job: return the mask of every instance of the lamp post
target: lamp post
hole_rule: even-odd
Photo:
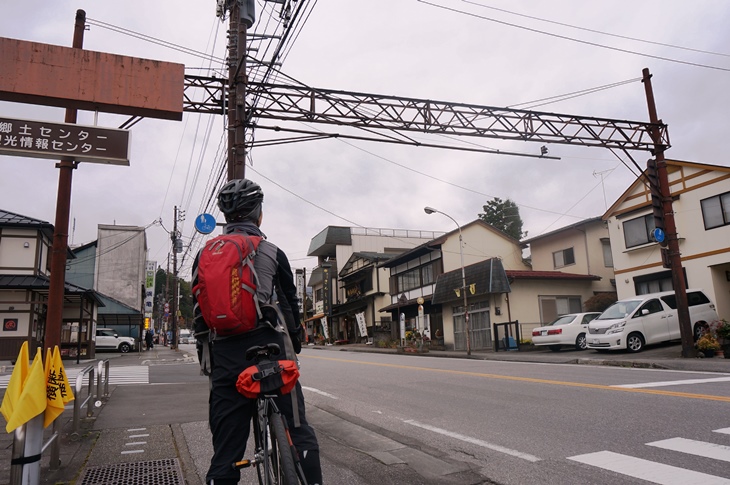
[[[463,238],[461,228],[457,221],[449,215],[443,212],[427,206],[424,210],[426,214],[439,213],[451,219],[457,226],[459,233],[459,245],[461,266],[462,282],[462,288],[464,311],[464,315],[466,338],[466,343],[467,355],[471,355],[470,329],[469,322],[469,317],[467,303],[467,292],[463,252]]]

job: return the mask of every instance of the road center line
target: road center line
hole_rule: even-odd
[[[710,383],[725,382],[730,382],[730,377],[721,377],[717,378],[693,379],[654,382],[633,384],[617,385],[611,387],[633,389],[655,387],[661,387],[694,384]]]
[[[636,389],[597,384],[563,381],[514,376],[509,376],[485,373],[412,366],[407,365],[360,361],[307,355],[305,359],[315,359],[327,361],[401,369],[437,373],[468,376],[500,380],[573,387],[623,392],[627,392],[665,396],[680,397],[691,399],[725,402],[730,403],[730,396],[723,396],[648,389]]]
[[[412,420],[404,420],[405,423],[443,435],[485,448],[532,462],[537,462],[542,460],[538,457],[494,444],[478,439],[425,424]]]

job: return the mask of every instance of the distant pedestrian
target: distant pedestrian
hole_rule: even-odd
[[[152,333],[148,330],[145,335],[145,337],[146,349],[149,350],[153,348],[153,337]]]

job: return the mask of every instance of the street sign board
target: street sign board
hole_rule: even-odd
[[[67,157],[80,162],[103,163],[129,166],[130,134],[128,130],[115,129],[65,123],[55,123],[15,119],[0,117],[0,154],[36,158],[59,159]]]
[[[216,222],[215,217],[210,214],[206,213],[201,213],[195,220],[195,228],[199,233],[206,234],[210,234],[214,230],[216,226]]]

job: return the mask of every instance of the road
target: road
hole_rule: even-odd
[[[613,484],[617,483],[704,484],[730,484],[730,375],[724,374],[597,366],[524,363],[345,352],[304,349],[301,355],[302,377],[309,417],[320,437],[326,483],[379,484],[484,483],[513,484]],[[147,359],[142,355],[139,360],[148,370],[144,376],[126,359],[112,359],[112,385],[117,381],[112,397],[95,422],[95,429],[114,428],[120,422],[152,428],[176,422],[184,426],[199,475],[204,470],[210,451],[206,423],[207,382],[191,361]],[[180,403],[180,389],[187,394]]]

